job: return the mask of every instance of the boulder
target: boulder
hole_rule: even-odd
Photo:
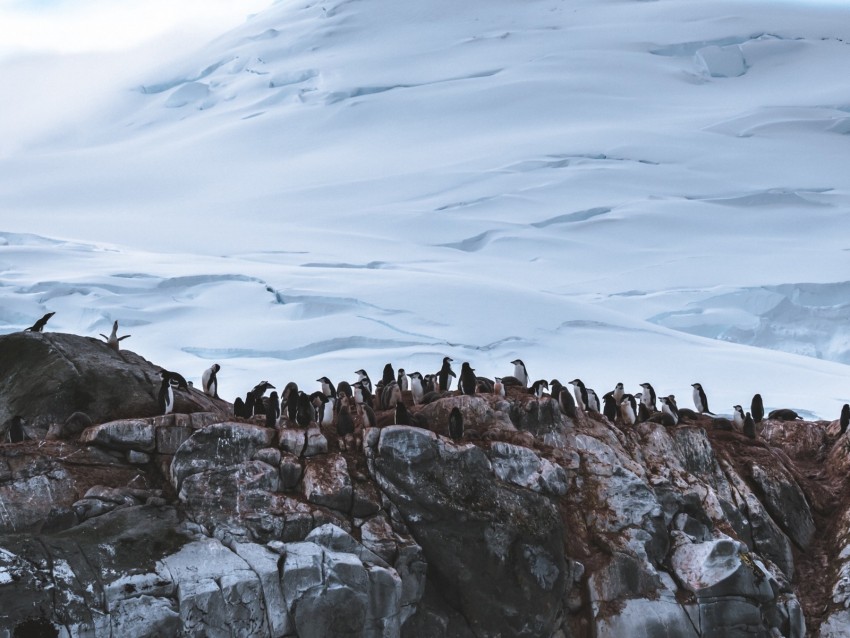
[[[6,363],[0,383],[0,423],[5,423],[16,415],[22,416],[36,433],[43,437],[51,424],[64,422],[75,412],[85,412],[94,424],[121,419],[150,417],[158,414],[157,396],[161,380],[158,367],[129,350],[114,351],[101,340],[69,334],[46,332],[40,333],[20,332],[0,336],[0,359]],[[211,399],[198,390],[175,390],[175,412],[215,412],[226,415],[229,407],[226,402]]]
[[[533,491],[499,481],[494,475],[489,461],[481,449],[472,445],[458,446],[426,430],[404,426],[391,426],[383,429],[376,447],[366,452],[372,456],[375,479],[404,519],[423,551],[435,583],[460,610],[477,636],[539,636],[552,634],[562,607],[567,582],[562,523],[555,502]]]
[[[347,513],[351,511],[353,495],[353,489],[345,458],[340,453],[307,459],[302,482],[302,489],[304,496],[309,502]]]

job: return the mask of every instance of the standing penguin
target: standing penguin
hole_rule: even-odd
[[[519,380],[523,387],[528,387],[529,380],[529,376],[525,365],[521,359],[517,359],[511,362],[514,366],[514,377]]]
[[[590,388],[586,389],[588,398],[587,409],[594,412],[600,412],[600,401],[598,396],[594,390]]]
[[[714,416],[714,414],[709,411],[708,402],[706,394],[700,383],[692,383],[693,391],[693,399],[697,412]]]
[[[125,335],[121,337],[117,337],[118,325],[118,321],[115,319],[111,333],[109,337],[101,333],[100,335],[105,339],[108,346],[115,351],[119,351],[119,344],[121,340],[125,339],[130,337],[132,335]]]
[[[451,377],[456,377],[456,374],[452,371],[450,363],[454,360],[447,356],[443,358],[442,366],[438,374],[439,391],[444,392],[450,390],[451,382]]]
[[[311,403],[309,395],[302,391],[299,391],[297,397],[296,406],[296,415],[295,420],[298,425],[302,427],[308,427],[314,419],[315,411],[313,404]]]
[[[588,393],[584,383],[579,379],[577,378],[568,383],[573,386],[577,406],[579,406],[583,409],[587,410],[588,406]]]
[[[409,375],[410,381],[410,389],[412,394],[414,405],[418,405],[422,403],[422,400],[425,394],[422,375],[418,372],[414,372]]]
[[[617,419],[620,405],[619,407],[614,395],[614,391],[610,391],[603,396],[603,414],[610,422],[615,423]]]
[[[412,425],[412,421],[410,415],[403,402],[396,404],[394,416],[394,425]]]
[[[630,394],[625,394],[619,404],[620,416],[621,422],[628,425],[634,425],[637,421],[637,416],[636,409],[637,403],[635,397]]]
[[[494,381],[493,394],[498,396],[505,397],[505,388],[502,382],[502,378],[496,377]]]
[[[749,438],[754,440],[756,437],[756,433],[754,420],[748,411],[745,416],[744,421],[742,428],[743,434]]]
[[[615,386],[613,393],[613,397],[617,405],[619,405],[625,395],[624,386],[623,382],[618,382]]]
[[[740,430],[744,427],[745,418],[744,411],[740,405],[736,405],[732,407],[734,411],[732,421],[736,429]]]
[[[384,386],[388,385],[390,383],[396,381],[394,369],[391,363],[387,363],[384,367],[382,375],[382,382]]]
[[[641,383],[640,385],[644,390],[641,396],[641,401],[647,408],[651,412],[656,411],[656,394],[654,389],[650,383]]]
[[[281,412],[285,413],[290,423],[295,423],[297,415],[299,389],[295,382],[288,382],[284,388],[281,400]]]
[[[158,404],[160,413],[164,415],[172,413],[174,405],[174,401],[173,390],[171,384],[171,379],[168,372],[163,369],[160,373],[162,378],[158,395]]]
[[[397,376],[397,382],[400,388],[403,392],[409,390],[409,385],[408,378],[403,368],[399,368]]]
[[[561,412],[571,419],[576,419],[576,405],[571,394],[568,389],[562,386],[557,396],[558,404]]]
[[[462,365],[461,373],[458,385],[460,392],[465,395],[475,395],[477,381],[473,370],[468,362],[464,362]]]
[[[323,393],[329,397],[336,398],[336,390],[333,384],[328,377],[324,376],[317,379],[317,382],[321,383]]]
[[[220,365],[215,362],[212,366],[204,371],[202,377],[202,386],[204,394],[217,399],[219,398],[217,391],[217,374],[220,369]]]
[[[347,450],[349,446],[349,441],[355,430],[355,425],[348,403],[348,399],[342,403],[337,415],[336,428],[338,439],[338,443],[341,450]]]
[[[759,423],[763,420],[765,412],[764,411],[764,407],[761,395],[757,393],[753,397],[751,402],[751,406],[752,416],[755,422],[755,423]]]
[[[265,406],[266,427],[271,428],[276,428],[281,413],[281,409],[278,394],[276,391],[272,391]]]
[[[850,405],[844,404],[842,408],[839,421],[841,430],[840,431],[840,435],[844,435],[850,423]]]
[[[366,391],[371,395],[373,388],[372,383],[368,375],[364,369],[360,369],[354,373],[358,375],[358,380]]]
[[[25,433],[24,428],[25,421],[22,416],[17,415],[12,418],[9,430],[9,438],[11,443],[16,443],[25,441],[28,438]]]
[[[449,417],[449,425],[448,427],[451,438],[456,441],[462,439],[464,430],[463,419],[462,414],[458,407],[454,407],[451,411]]]

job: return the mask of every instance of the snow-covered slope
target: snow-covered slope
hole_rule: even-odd
[[[489,376],[511,373],[510,359],[521,355],[535,378],[581,378],[601,392],[622,381],[633,390],[644,380],[690,406],[690,382],[701,381],[717,412],[761,392],[767,405],[806,408],[832,419],[846,400],[846,366],[796,354],[850,361],[846,272],[850,266],[849,177],[850,90],[844,80],[850,36],[850,9],[816,4],[750,2],[502,0],[416,3],[382,0],[301,3],[283,0],[207,45],[163,64],[131,63],[97,84],[96,99],[84,101],[74,88],[93,86],[89,74],[63,84],[52,109],[40,104],[38,122],[0,122],[0,208],[6,246],[0,248],[0,331],[20,330],[48,309],[58,311],[49,327],[84,334],[106,333],[114,318],[134,336],[123,345],[196,379],[213,360],[222,363],[221,392],[232,399],[262,378],[311,386],[320,374],[339,381],[363,365],[377,377],[385,362],[428,373],[447,354]],[[0,79],[13,75],[15,59],[0,63]],[[62,111],[65,96],[77,109]]]

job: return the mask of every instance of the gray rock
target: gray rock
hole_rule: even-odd
[[[88,428],[81,434],[80,439],[81,443],[93,444],[117,450],[136,450],[146,452],[153,452],[156,448],[155,427],[149,420],[137,419],[127,419],[105,423]]]
[[[291,491],[297,488],[301,480],[303,469],[298,457],[290,453],[283,453],[279,464],[280,480],[280,489],[284,491]]]
[[[306,433],[306,444],[303,453],[304,457],[309,457],[328,453],[328,443],[326,438],[321,432],[318,427],[309,427]]]
[[[148,453],[140,452],[135,450],[131,450],[127,452],[127,462],[136,465],[146,465],[152,461],[152,457]]]
[[[274,437],[274,431],[261,426],[231,422],[224,422],[205,427],[197,431],[180,446],[172,461],[171,468],[171,483],[179,493],[184,479],[190,475],[212,469],[238,464],[251,460],[259,449],[269,447]]]
[[[495,442],[490,449],[489,455],[495,475],[503,480],[535,491],[557,496],[562,496],[567,492],[568,478],[564,469],[547,460],[540,457],[534,451],[527,448],[502,442]]]
[[[281,460],[281,453],[279,449],[271,447],[269,448],[263,448],[255,452],[253,459],[262,461],[263,462],[274,467],[279,467]]]
[[[436,583],[460,609],[475,633],[482,636],[538,636],[552,634],[564,600],[566,567],[561,519],[553,502],[540,494],[498,481],[493,475],[489,461],[481,449],[471,445],[459,447],[425,430],[403,426],[390,426],[383,429],[376,449],[371,450],[376,481],[401,513],[423,551]]]
[[[298,457],[302,456],[306,445],[306,431],[299,429],[294,429],[286,428],[279,431],[279,447],[284,451]]]
[[[191,426],[185,425],[178,425],[170,426],[162,425],[156,428],[156,450],[159,454],[174,455],[182,444],[190,437],[194,430]]]
[[[339,454],[332,454],[318,458],[308,458],[302,481],[302,490],[305,498],[310,502],[343,512],[350,512],[352,506],[353,490],[345,458]]]
[[[777,522],[790,539],[803,549],[807,549],[811,543],[815,532],[815,524],[805,496],[793,477],[779,464],[763,467],[753,463],[752,470],[752,477],[761,490],[762,494],[762,502],[773,520]]]
[[[95,424],[122,419],[154,416],[158,413],[157,396],[160,380],[158,367],[129,350],[113,351],[103,341],[75,335],[50,332],[36,333],[20,332],[0,336],[0,360],[7,363],[0,381],[0,423],[4,423],[15,415],[21,415],[42,437],[51,424],[62,423],[75,412],[85,412]],[[176,390],[175,395],[175,412],[203,411],[225,414],[229,404],[209,398],[198,390]]]

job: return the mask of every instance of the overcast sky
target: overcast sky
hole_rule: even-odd
[[[0,0],[0,56],[23,52],[43,52],[72,53],[128,49],[176,29],[198,37],[216,35],[229,27],[239,24],[249,15],[272,4],[274,0]]]

